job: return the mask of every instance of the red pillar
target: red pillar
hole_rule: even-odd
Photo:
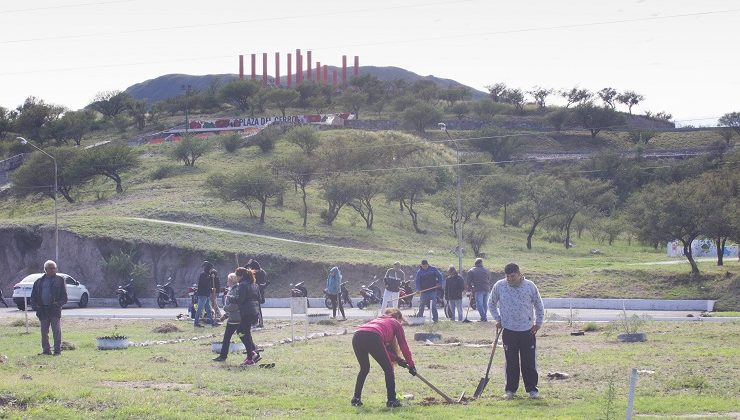
[[[333,70],[333,80],[332,85],[335,89],[337,86],[337,70]]]
[[[321,65],[319,61],[317,61],[316,64],[316,81],[317,83],[321,83]]]
[[[256,54],[251,54],[251,80],[256,80]]]
[[[266,86],[268,82],[267,67],[268,59],[268,55],[267,53],[263,53],[263,69],[262,86]]]
[[[280,56],[279,52],[275,52],[275,82],[276,86],[280,87],[281,86],[280,77]]]
[[[354,76],[355,78],[359,77],[359,56],[354,56]]]
[[[307,80],[312,80],[312,51],[309,50],[307,53],[307,67],[306,65],[307,71]]]
[[[348,56],[344,55],[342,57],[342,84],[346,84],[347,78],[347,57]]]
[[[324,84],[327,84],[328,82],[328,67],[329,66],[325,65],[323,67],[323,80]]]
[[[287,57],[287,87],[291,89],[292,83],[292,54],[288,52]]]
[[[244,57],[243,55],[239,55],[239,79],[242,80],[244,79]]]

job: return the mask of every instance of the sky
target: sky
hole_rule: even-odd
[[[437,0],[307,1],[285,0],[276,2],[160,0],[1,0],[0,5],[0,106],[13,109],[31,95],[74,110],[86,106],[99,91],[124,90],[133,84],[171,73],[196,75],[238,73],[238,54],[245,54],[245,72],[250,73],[249,55],[258,53],[258,74],[261,74],[261,53],[269,53],[268,74],[274,74],[274,52],[281,53],[282,75],[286,75],[286,53],[312,50],[313,61],[341,67],[341,55],[359,56],[360,65],[395,66],[420,74],[452,79],[485,92],[485,86],[501,82],[525,91],[537,86],[559,90],[577,86],[595,91],[605,87],[636,91],[646,98],[632,113],[667,111],[678,125],[715,125],[718,116],[740,110],[737,41],[740,37],[740,3],[735,0],[632,0],[628,1],[584,0]],[[551,102],[557,105],[562,100],[552,97]]]

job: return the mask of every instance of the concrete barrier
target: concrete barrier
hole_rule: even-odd
[[[649,299],[607,299],[585,298],[542,298],[545,309],[612,309],[619,310],[624,308],[628,310],[690,311],[713,311],[715,300],[671,300]],[[88,306],[97,307],[111,307],[118,306],[118,298],[91,298]],[[262,306],[266,308],[285,308],[290,307],[290,298],[268,298]],[[309,308],[321,308],[325,307],[323,298],[309,298]],[[148,307],[152,307],[157,305],[155,298],[140,298],[142,305]],[[177,298],[179,307],[187,308],[190,303],[190,298]],[[413,307],[418,308],[419,302],[416,296],[413,301]],[[467,298],[463,298],[463,305],[465,309],[468,305]],[[351,298],[354,304],[362,300],[361,298]],[[218,303],[221,304],[221,298],[219,297]]]

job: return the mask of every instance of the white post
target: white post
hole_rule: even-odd
[[[634,397],[637,379],[638,374],[636,368],[632,368],[630,383],[629,393],[628,398],[628,403],[626,415],[626,420],[632,420],[632,415],[634,403]]]

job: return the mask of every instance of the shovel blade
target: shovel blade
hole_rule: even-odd
[[[477,399],[481,396],[489,380],[488,376],[483,378],[482,377],[474,393],[473,398]]]

